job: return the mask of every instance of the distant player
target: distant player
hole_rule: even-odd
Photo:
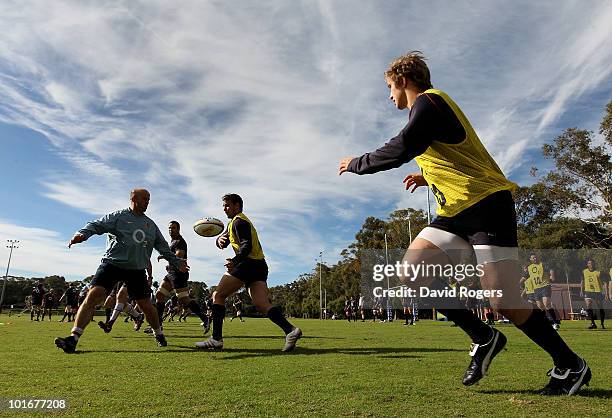
[[[79,292],[77,290],[74,282],[70,282],[68,287],[62,295],[59,300],[59,302],[65,301],[64,316],[57,322],[63,322],[67,318],[68,322],[72,322],[72,316],[76,314],[78,307]]]
[[[55,339],[56,346],[67,353],[74,353],[79,339],[90,321],[96,306],[100,304],[118,281],[123,280],[127,285],[127,291],[140,307],[154,331],[158,346],[166,346],[167,342],[161,328],[155,308],[150,304],[150,284],[147,280],[146,271],[154,248],[179,270],[187,271],[188,267],[185,261],[180,259],[172,252],[156,224],[145,213],[149,205],[150,195],[146,189],[134,189],[130,194],[130,207],[108,214],[97,220],[91,221],[76,233],[70,241],[68,247],[83,242],[93,235],[108,234],[107,249],[102,261],[91,282],[91,286],[83,303],[79,308],[70,336]]]
[[[52,310],[54,308],[55,302],[55,298],[54,294],[52,290],[48,291],[50,292],[46,292],[43,298],[42,309],[43,313],[42,314],[42,318],[43,322],[46,314],[51,322]]]
[[[537,305],[537,301],[535,293],[535,286],[534,282],[533,277],[530,276],[528,267],[526,264],[523,268],[523,274],[520,280],[520,284],[522,285],[522,291],[521,296],[525,298],[528,302],[534,305]]]
[[[595,322],[595,317],[592,305],[594,301],[599,309],[601,329],[605,329],[604,323],[605,321],[605,311],[603,307],[603,301],[608,299],[607,283],[601,279],[601,274],[599,270],[595,270],[595,262],[590,258],[587,262],[586,268],[583,271],[583,276],[581,280],[580,287],[581,290],[580,295],[584,298],[588,317],[591,321],[590,329],[597,329],[597,326]]]
[[[221,249],[231,245],[235,253],[235,257],[228,259],[225,265],[227,272],[222,277],[213,295],[213,334],[207,341],[195,343],[198,348],[215,349],[223,349],[223,338],[222,329],[226,311],[225,304],[227,298],[245,286],[248,290],[255,308],[260,312],[266,315],[270,320],[281,328],[285,334],[285,343],[283,351],[292,351],[295,347],[297,341],[302,335],[302,331],[288,322],[284,316],[280,307],[271,305],[269,301],[269,293],[267,285],[268,268],[257,232],[249,219],[243,212],[243,200],[238,194],[226,194],[222,199],[224,212],[230,220],[225,232],[216,239],[217,247]]]
[[[519,275],[516,212],[511,192],[517,186],[508,180],[483,145],[468,119],[459,107],[445,92],[433,88],[429,70],[421,53],[415,50],[394,60],[385,73],[385,80],[396,109],[409,111],[409,121],[398,135],[376,150],[357,157],[346,157],[340,161],[338,173],[350,172],[361,175],[395,169],[414,159],[422,170],[404,177],[405,188],[413,191],[419,186],[428,186],[437,200],[437,216],[412,242],[404,258],[405,263],[416,265],[423,262],[433,266],[455,265],[464,263],[459,255],[471,254],[475,250],[478,264],[483,266],[482,288],[486,290],[502,290],[503,297],[490,298],[493,308],[514,322],[516,326],[553,358],[554,366],[550,373],[550,381],[541,393],[550,395],[575,394],[581,386],[588,383],[591,377],[591,372],[585,361],[570,349],[556,331],[551,328],[542,312],[535,310],[521,298],[515,279]],[[506,338],[501,332],[487,325],[453,298],[447,298],[448,308],[438,310],[457,325],[473,340],[470,354],[472,359],[463,377],[463,384],[467,386],[477,383],[484,377],[491,361],[505,346]],[[444,286],[437,278],[420,275],[418,279],[423,285]],[[410,283],[409,277],[400,277],[405,284]]]
[[[360,312],[361,318],[361,322],[365,322],[366,311],[365,304],[365,298],[361,293],[358,300],[358,307]]]
[[[240,322],[245,322],[242,317],[242,307],[243,303],[241,299],[237,296],[233,303],[233,307],[235,315],[230,319],[230,323],[231,322],[236,318],[240,318]]]
[[[33,288],[31,294],[31,301],[32,305],[31,314],[31,322],[34,318],[35,313],[36,315],[36,321],[39,321],[42,310],[43,299],[45,294],[43,283],[39,281]]]
[[[347,298],[345,301],[344,306],[344,310],[347,321],[350,323],[353,316],[352,311],[350,299]]]
[[[557,317],[555,309],[553,308],[551,294],[551,283],[555,281],[555,275],[554,270],[547,268],[538,258],[536,254],[531,254],[530,259],[530,263],[528,266],[529,277],[533,280],[535,296],[537,306],[546,313],[554,329],[558,330],[560,327],[560,322]]]
[[[156,304],[159,318],[161,323],[164,312],[165,302],[174,289],[178,300],[183,307],[187,308],[196,315],[204,322],[206,318],[197,302],[190,296],[188,287],[189,273],[180,271],[170,263],[166,268],[168,274],[164,278],[156,294]],[[168,229],[171,240],[170,249],[177,257],[183,260],[187,260],[187,244],[180,232],[180,223],[174,220],[169,223]],[[158,261],[163,258],[159,255]],[[172,315],[171,320],[175,316]]]

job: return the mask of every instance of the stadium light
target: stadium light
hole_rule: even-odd
[[[2,309],[3,305],[6,286],[8,280],[8,276],[10,265],[13,249],[19,248],[17,244],[20,242],[17,240],[7,240],[8,243],[7,248],[10,248],[9,258],[8,260],[6,272],[4,277],[4,281],[1,294],[0,297],[0,314],[2,313]]]
[[[323,251],[321,251],[319,255],[319,264],[320,292],[320,318],[322,321],[323,317],[323,313],[322,284],[322,257]]]

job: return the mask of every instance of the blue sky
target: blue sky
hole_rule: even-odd
[[[14,254],[11,273],[25,275],[61,274],[73,280],[94,273],[104,248],[104,237],[96,237],[68,251],[66,241],[88,220],[128,205],[129,189],[146,186],[153,196],[148,214],[165,231],[168,220],[179,219],[189,245],[193,279],[214,284],[223,272],[223,261],[228,255],[191,231],[190,225],[199,218],[212,215],[224,220],[219,198],[226,192],[236,192],[245,198],[245,211],[256,225],[271,267],[270,284],[285,283],[312,269],[321,249],[328,264],[338,259],[340,250],[350,244],[366,215],[385,216],[395,208],[425,207],[425,190],[411,195],[403,192],[401,179],[416,168],[414,164],[373,176],[335,175],[340,158],[370,151],[398,133],[408,116],[394,109],[381,74],[393,58],[416,48],[427,55],[434,86],[446,91],[459,103],[506,174],[521,184],[530,183],[529,168],[535,165],[546,171],[551,165],[540,160],[540,147],[569,126],[597,130],[605,104],[612,97],[611,2],[552,1],[548,2],[364,2],[344,1],[188,2],[123,1],[65,2],[0,2],[0,165],[4,170],[0,182],[0,240],[19,239],[22,245]],[[162,278],[162,263],[154,265],[155,277]],[[4,245],[0,257],[9,257]]]

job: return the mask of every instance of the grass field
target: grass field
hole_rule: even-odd
[[[69,406],[61,415],[70,416],[434,416],[612,416],[612,331],[587,331],[587,322],[564,322],[561,333],[589,362],[593,372],[591,386],[575,397],[547,398],[534,393],[547,382],[546,372],[550,367],[549,359],[511,325],[498,326],[509,338],[507,349],[496,358],[487,377],[478,386],[466,388],[461,385],[461,376],[468,363],[468,342],[458,329],[441,322],[420,321],[417,326],[407,327],[398,322],[387,324],[337,321],[295,320],[305,333],[295,353],[285,354],[280,351],[283,341],[278,329],[266,319],[247,319],[245,323],[225,321],[225,348],[223,352],[195,351],[192,344],[203,339],[198,322],[192,317],[187,323],[170,323],[165,326],[169,347],[159,349],[151,336],[131,331],[131,324],[117,323],[112,334],[106,335],[93,322],[81,340],[76,355],[67,355],[53,345],[54,336],[66,336],[71,326],[54,322],[31,323],[28,317],[0,316],[0,357],[1,361],[0,398],[67,399]],[[0,416],[24,416],[28,414],[3,409]]]

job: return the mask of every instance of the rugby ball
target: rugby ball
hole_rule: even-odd
[[[194,231],[199,235],[205,237],[213,237],[219,235],[224,229],[224,225],[222,221],[218,219],[214,218],[204,218],[195,222],[193,226]]]

